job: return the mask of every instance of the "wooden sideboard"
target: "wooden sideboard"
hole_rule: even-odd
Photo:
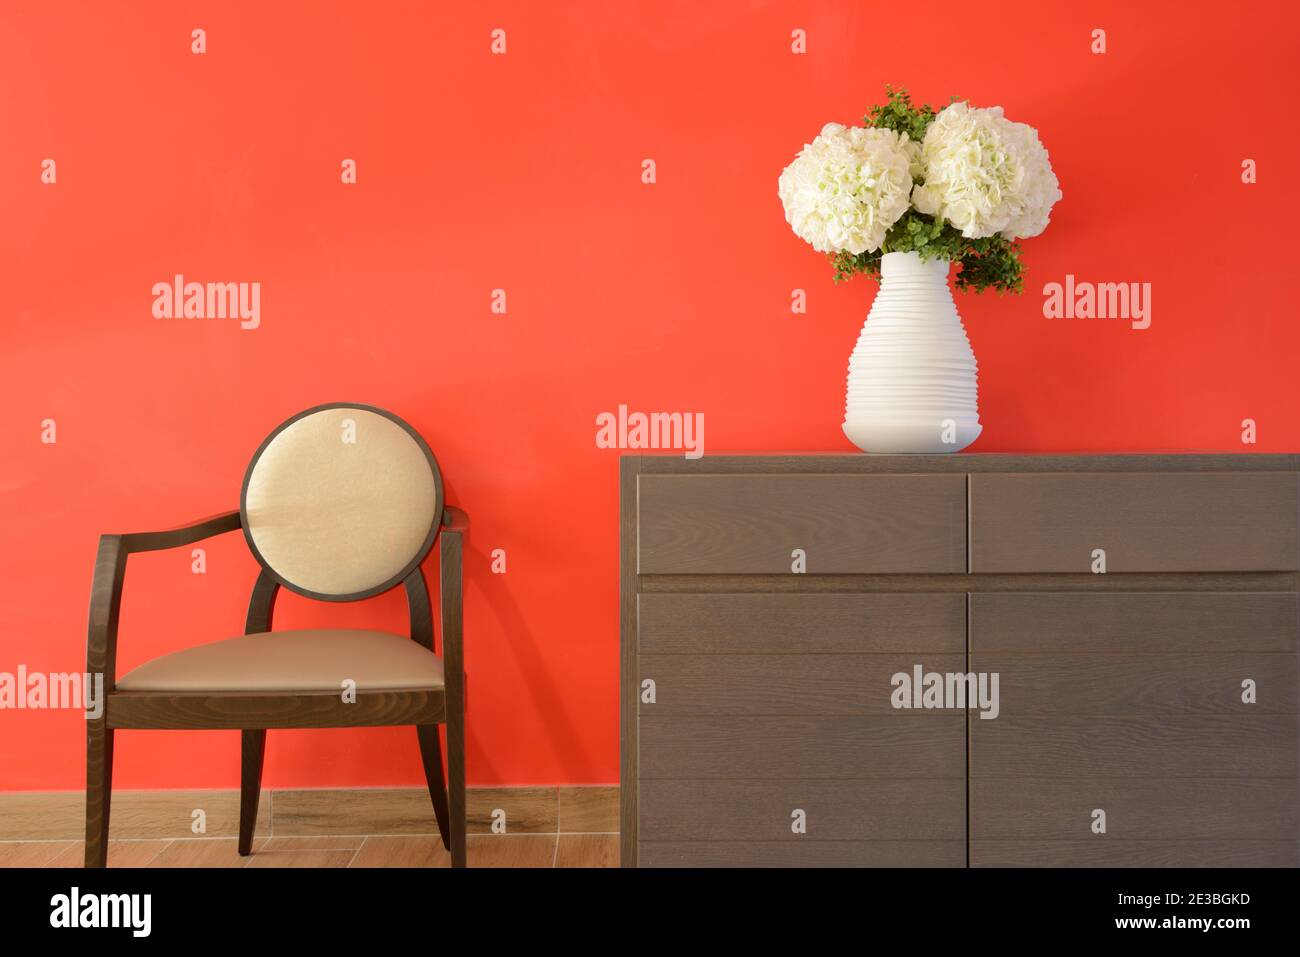
[[[1300,455],[814,455],[624,456],[621,465],[621,853],[623,866],[1294,866],[1300,863],[1300,806],[1297,761],[1300,672]],[[997,676],[996,718],[972,707],[899,707],[894,675],[924,674]]]

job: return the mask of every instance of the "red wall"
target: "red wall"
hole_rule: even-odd
[[[337,399],[377,403],[409,419],[438,453],[451,501],[471,513],[466,605],[472,783],[614,782],[617,778],[617,452],[595,447],[595,415],[617,409],[705,412],[707,450],[849,450],[840,430],[846,362],[874,290],[865,278],[835,287],[828,264],[789,232],[776,193],[777,174],[827,120],[855,123],[892,81],[937,104],[954,92],[1038,127],[1065,192],[1046,234],[1026,244],[1026,295],[968,297],[959,302],[980,363],[983,436],[971,451],[1191,449],[1281,451],[1300,448],[1293,265],[1297,206],[1294,39],[1300,20],[1294,4],[1141,3],[941,5],[890,3],[623,3],[349,4],[182,3],[85,4],[7,2],[0,13],[0,382],[3,429],[0,671],[66,671],[84,668],[85,614],[97,534],[168,526],[236,506],[243,468],[264,434],[299,408]],[[119,670],[166,651],[239,633],[255,566],[238,535],[210,542],[206,575],[191,574],[188,549],[130,559]],[[413,783],[421,780],[413,732],[402,729],[272,733],[266,779],[270,786]],[[69,790],[83,785],[83,717],[71,711],[0,711],[0,788]],[[118,736],[118,787],[234,786],[237,782],[237,734],[131,731]],[[180,272],[193,279],[262,282],[262,326],[151,318],[151,286]],[[1043,319],[1043,283],[1078,280],[1152,282],[1152,328],[1119,322]],[[278,625],[404,626],[400,593],[347,607],[284,598]],[[791,289],[807,289],[808,315],[790,315]],[[1258,420],[1258,445],[1242,447],[1244,417]],[[489,32],[507,30],[507,54],[491,55]],[[358,184],[340,183],[342,159],[358,161]],[[507,574],[489,572],[491,549],[507,550]],[[507,290],[507,315],[489,311],[493,288]],[[193,28],[207,30],[208,53],[190,53]],[[790,52],[793,29],[807,31],[807,54]],[[658,183],[640,182],[644,158],[656,160]],[[1091,53],[1092,29],[1106,30],[1107,53]],[[56,159],[57,183],[40,182],[44,158]],[[1240,181],[1245,158],[1258,162],[1258,183]],[[57,421],[57,443],[40,442],[45,418]]]

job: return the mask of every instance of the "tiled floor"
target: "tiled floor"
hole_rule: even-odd
[[[450,858],[437,835],[376,836],[276,837],[258,839],[249,858],[239,858],[234,838],[162,840],[111,840],[108,861],[109,867],[448,867]],[[566,834],[472,835],[468,837],[469,866],[528,868],[573,867],[612,867],[618,865],[618,834]],[[0,842],[0,867],[80,867],[83,861],[82,841],[31,841],[27,842]]]

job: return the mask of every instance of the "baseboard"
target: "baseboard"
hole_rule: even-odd
[[[427,789],[422,788],[266,789],[261,794],[257,833],[264,836],[379,835],[430,834],[438,831]],[[614,786],[547,786],[467,789],[467,831],[472,834],[615,833],[618,829],[618,788]],[[236,789],[169,791],[113,791],[110,838],[116,840],[178,839],[200,837],[234,837],[238,834],[239,793]],[[0,794],[0,841],[52,841],[84,838],[85,793],[78,792],[13,792]]]

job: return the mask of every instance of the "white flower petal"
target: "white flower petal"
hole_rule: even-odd
[[[918,211],[942,215],[968,238],[980,238],[1000,234],[1011,239],[1038,235],[1047,226],[1051,208],[1062,196],[1047,154],[1032,127],[1004,119],[1002,108],[974,109],[962,101],[945,107],[930,125],[921,146],[924,186],[913,193]]]
[[[778,191],[789,223],[796,233],[820,252],[848,252],[856,254],[881,248],[887,230],[909,209],[915,148],[904,136],[887,129],[850,128],[830,122],[813,142],[807,145],[779,177]]]

